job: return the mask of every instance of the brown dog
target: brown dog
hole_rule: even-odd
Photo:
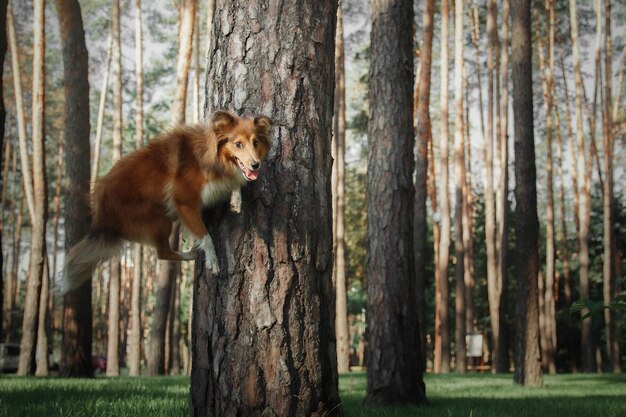
[[[177,261],[195,259],[195,251],[179,252],[171,250],[168,239],[175,221],[180,221],[195,236],[197,248],[204,251],[206,267],[212,274],[218,274],[219,268],[212,240],[201,218],[201,210],[229,197],[245,183],[258,179],[260,165],[271,147],[270,129],[272,122],[268,117],[260,116],[250,119],[240,118],[226,111],[219,111],[213,114],[209,126],[181,126],[151,141],[147,146],[136,151],[117,162],[107,175],[97,181],[92,198],[92,221],[90,234],[70,249],[65,266],[63,292],[75,289],[88,279],[98,263],[118,254],[123,240],[155,245],[158,259]]]

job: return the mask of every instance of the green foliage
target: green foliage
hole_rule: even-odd
[[[584,308],[588,309],[588,312],[581,317],[582,320],[592,317],[600,318],[605,309],[619,310],[626,309],[626,291],[624,291],[616,296],[614,301],[613,301],[608,304],[602,302],[598,302],[585,298],[575,301],[570,308],[570,314],[580,313]]]

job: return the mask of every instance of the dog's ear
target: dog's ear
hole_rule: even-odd
[[[215,134],[219,137],[221,134],[230,129],[235,125],[236,121],[236,116],[229,112],[222,110],[214,112],[211,118],[211,124]]]
[[[273,123],[271,119],[265,116],[258,116],[254,118],[254,124],[258,134],[269,135],[269,131]]]

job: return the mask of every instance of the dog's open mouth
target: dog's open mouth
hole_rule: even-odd
[[[247,181],[253,181],[257,179],[259,174],[259,170],[253,170],[249,169],[237,158],[235,158],[239,167]]]

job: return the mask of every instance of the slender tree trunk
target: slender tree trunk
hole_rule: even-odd
[[[38,317],[36,356],[36,365],[35,376],[49,376],[49,356],[48,358],[49,338],[49,312],[50,282],[49,270],[47,257],[44,251],[44,261],[42,276],[42,281]]]
[[[569,0],[571,38],[576,88],[576,116],[577,156],[577,166],[579,181],[579,196],[578,215],[580,224],[578,237],[579,243],[579,254],[580,266],[579,270],[580,282],[580,297],[585,298],[589,296],[589,217],[591,174],[587,169],[588,163],[585,153],[583,119],[583,83],[580,65],[580,49],[578,35],[578,21],[576,0]],[[583,320],[581,338],[582,369],[586,372],[596,372],[595,350],[591,332],[591,320]],[[585,315],[589,311],[584,308],[580,315]]]
[[[440,184],[440,195],[441,231],[439,253],[439,263],[437,267],[439,271],[439,293],[440,343],[441,352],[440,363],[435,362],[434,368],[435,372],[450,373],[450,343],[448,309],[449,302],[448,273],[450,238],[450,211],[448,179],[448,143],[449,139],[448,126],[448,31],[449,19],[448,0],[442,0],[441,5],[441,56],[440,111],[441,126],[440,131],[440,173],[441,177]]]
[[[4,29],[0,32],[0,80],[3,76],[5,55],[7,50],[7,42],[6,19],[8,4],[8,0],[0,0],[0,20],[3,24]],[[2,139],[0,139],[0,162],[2,159],[2,147],[5,134],[6,110],[4,103],[4,96],[3,85],[0,85],[0,134]],[[4,302],[5,296],[4,292],[5,284],[4,280],[5,274],[2,274],[0,281],[0,341],[4,341],[5,334],[3,330],[4,322]],[[0,273],[4,272],[4,254],[0,250]],[[5,174],[0,180],[2,180],[4,187],[7,183],[8,177],[5,169]],[[0,226],[0,248],[2,248],[2,229]],[[2,205],[4,207],[4,202],[5,190],[3,188]],[[5,168],[8,168],[8,158],[5,163]],[[7,146],[11,141],[7,140]],[[10,155],[7,148],[7,156]]]
[[[470,111],[469,100],[469,83],[467,79],[466,66],[463,70],[464,86],[465,108],[464,119],[465,123],[464,140],[464,146],[466,150],[466,178],[463,191],[464,200],[463,209],[463,242],[465,250],[464,262],[465,300],[466,307],[465,320],[465,328],[467,334],[474,334],[475,330],[474,288],[475,288],[472,238],[473,230],[473,208],[472,185],[471,162],[470,118],[469,115]]]
[[[614,122],[618,118],[620,107],[620,103],[622,86],[624,75],[624,68],[626,61],[626,45],[625,43],[623,50],[621,61],[618,72],[618,78],[616,86],[615,97],[614,96],[613,101],[612,118]]]
[[[605,179],[603,191],[603,244],[604,248],[603,263],[603,293],[604,303],[608,304],[615,299],[615,282],[616,278],[614,262],[613,248],[614,234],[613,229],[614,225],[613,200],[613,165],[614,129],[612,117],[612,56],[611,21],[611,0],[605,0],[605,85],[603,121]],[[604,309],[606,333],[607,352],[611,371],[615,373],[621,373],[621,364],[620,347],[617,337],[616,316],[612,309]]]
[[[140,374],[141,352],[141,296],[142,276],[143,272],[142,267],[142,248],[140,244],[133,244],[133,275],[131,297],[131,326],[128,344],[129,350],[128,358],[129,376],[137,376]],[[135,53],[137,88],[137,107],[135,119],[136,130],[135,141],[135,146],[138,150],[143,144],[143,138],[144,134],[143,125],[143,45],[141,0],[135,0]]]
[[[192,413],[196,416],[257,416],[261,414],[285,416],[342,415],[338,399],[334,322],[334,297],[331,278],[332,268],[331,164],[330,148],[333,107],[334,59],[337,2],[333,1],[287,1],[276,7],[272,6],[255,16],[256,29],[250,30],[250,9],[224,0],[217,0],[210,49],[211,58],[207,71],[207,114],[218,108],[253,109],[271,116],[277,126],[275,147],[264,164],[259,180],[244,189],[241,214],[228,214],[219,222],[211,222],[222,273],[218,278],[205,273],[197,261],[193,323]],[[215,53],[233,49],[247,38],[246,60],[251,64],[241,67],[241,55]],[[220,84],[209,81],[220,78]]]
[[[180,350],[179,348],[181,331],[180,314],[180,284],[177,282],[179,277],[175,277],[175,279],[171,293],[172,297],[170,308],[169,327],[169,360],[168,373],[171,375],[180,375]],[[178,275],[180,275],[180,268]]]
[[[34,371],[35,350],[38,343],[37,333],[38,329],[38,320],[40,303],[47,304],[47,299],[42,299],[42,282],[45,278],[44,273],[46,250],[45,244],[46,228],[46,211],[47,207],[45,169],[44,144],[44,130],[45,126],[44,109],[45,81],[45,20],[44,16],[45,0],[35,0],[34,5],[33,75],[32,109],[33,189],[33,217],[31,217],[31,242],[29,272],[27,282],[22,329],[21,348],[18,369],[18,375],[31,375]]]
[[[122,105],[121,50],[120,17],[120,0],[113,0],[112,19],[112,30],[113,44],[112,49],[113,79],[113,136],[112,165],[122,158],[122,136],[123,128]],[[109,262],[110,268],[108,312],[107,355],[107,376],[119,376],[120,306],[121,267],[119,258],[114,258]]]
[[[552,122],[553,101],[552,94],[553,32],[552,32],[550,0],[546,0],[548,22],[547,26],[548,64],[545,57],[542,37],[539,33],[537,38],[543,93],[546,110],[546,179],[547,183],[546,220],[546,256],[545,285],[540,290],[540,322],[542,346],[542,364],[545,370],[552,374],[556,373],[555,355],[556,351],[556,311],[554,297],[555,255],[555,240],[553,175],[552,140],[553,127]],[[534,15],[539,18],[538,12]],[[543,284],[543,279],[539,282]]]
[[[423,372],[426,368],[426,334],[427,330],[426,315],[425,288],[427,284],[426,268],[427,252],[427,235],[428,229],[426,204],[428,185],[427,187],[429,167],[428,154],[429,144],[432,138],[431,124],[429,107],[430,103],[430,90],[434,17],[434,0],[428,0],[424,2],[423,20],[423,41],[420,56],[420,77],[416,82],[416,87],[419,91],[415,105],[417,116],[417,144],[416,174],[414,212],[414,231],[415,271],[416,276],[420,350],[423,354],[423,360],[420,365]]]
[[[336,123],[335,136],[336,178],[336,224],[335,233],[336,245],[334,270],[336,293],[336,310],[335,327],[337,342],[337,364],[339,373],[349,372],[349,338],[347,308],[347,291],[345,253],[345,229],[344,222],[345,198],[345,63],[343,21],[342,12],[342,4],[340,0],[338,4],[337,15],[337,24],[335,66],[335,98],[336,114],[335,119]]]
[[[500,373],[509,372],[509,362],[507,344],[507,326],[505,320],[506,308],[505,293],[508,277],[508,199],[509,190],[508,157],[508,111],[509,107],[508,92],[509,33],[510,1],[504,0],[502,4],[502,44],[500,50],[500,73],[501,79],[499,96],[501,105],[500,110],[500,133],[498,139],[500,173],[496,196],[498,202],[496,211],[497,229],[496,246],[499,295],[499,333],[498,344],[496,347],[496,372]]]
[[[539,269],[538,242],[539,226],[537,214],[535,154],[534,149],[532,79],[532,53],[530,7],[530,0],[522,0],[511,3],[512,31],[511,59],[512,67],[514,123],[515,131],[515,154],[516,240],[518,253],[526,255],[517,257],[518,298],[516,311],[517,325],[515,352],[515,382],[522,385],[537,386],[542,385],[542,374],[540,362],[538,322],[538,299],[537,280]]]
[[[501,308],[502,283],[497,268],[495,209],[493,177],[493,152],[495,96],[498,91],[494,89],[496,78],[498,40],[497,31],[496,0],[489,0],[487,15],[487,30],[489,41],[489,45],[487,57],[488,75],[488,110],[484,152],[485,168],[484,202],[485,206],[485,226],[487,261],[487,272],[489,308],[491,323],[493,354],[493,360],[496,372],[507,372],[501,366],[501,359],[505,354],[501,349],[503,344],[501,330],[503,317],[500,316]]]
[[[464,134],[463,101],[463,28],[464,5],[462,0],[455,0],[455,68],[454,72],[455,80],[455,169],[455,245],[456,267],[455,323],[455,345],[456,373],[464,373],[466,368],[465,335],[465,278],[464,265],[465,251],[463,239],[463,217],[465,176]]]
[[[105,68],[100,93],[99,106],[97,119],[96,134],[94,145],[93,160],[90,181],[93,187],[98,176],[99,171],[103,124],[104,122],[104,114],[107,94],[108,90],[109,76],[112,58],[113,35],[110,31],[108,38],[108,43]]]
[[[166,323],[158,321],[167,319],[172,287],[180,267],[179,262],[159,261],[159,275],[157,279],[156,302],[155,308],[162,308],[166,310],[154,313],[150,339],[150,346],[147,371],[149,375],[161,374],[164,370],[165,335]],[[173,104],[172,123],[177,124],[185,123],[185,107],[187,95],[188,74],[191,60],[192,42],[195,23],[195,16],[197,5],[197,0],[185,0],[181,5],[179,21],[179,38],[177,68],[177,86]],[[176,251],[179,244],[180,228],[175,226],[169,239],[171,246]]]

